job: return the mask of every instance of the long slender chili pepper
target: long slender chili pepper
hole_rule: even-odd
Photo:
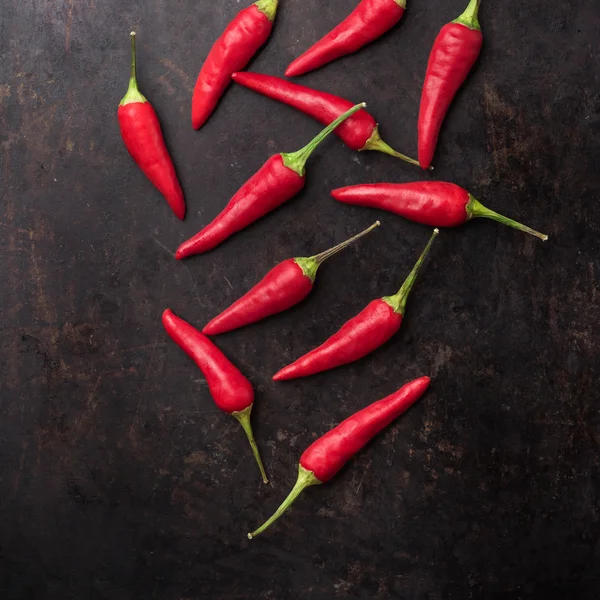
[[[138,88],[136,73],[136,57],[135,32],[131,32],[131,75],[127,92],[121,101],[118,108],[118,118],[122,138],[129,153],[147,177],[165,198],[172,210],[179,219],[183,219],[186,211],[184,196],[176,174],[174,166],[165,144],[157,115],[149,101],[141,94]]]
[[[240,423],[246,434],[264,482],[269,483],[264,468],[254,437],[250,421],[250,417],[254,399],[254,391],[249,381],[205,335],[167,309],[163,312],[162,320],[165,330],[175,342],[197,365],[207,380],[210,392],[216,405],[223,411],[233,416]]]
[[[481,0],[470,0],[468,7],[457,19],[442,28],[435,41],[430,54],[422,93],[418,123],[418,156],[422,168],[427,169],[430,165],[434,155],[440,130],[447,111],[456,93],[469,73],[479,54],[483,39],[478,19],[478,11]]]
[[[367,229],[347,240],[321,253],[311,257],[297,257],[283,261],[269,271],[261,281],[228,308],[212,320],[203,328],[202,332],[207,335],[215,335],[227,332],[261,320],[267,317],[284,311],[297,304],[309,294],[313,287],[318,269],[323,262],[365,235],[381,224],[377,221]]]
[[[179,259],[211,250],[228,238],[293,197],[305,186],[305,166],[306,162],[318,145],[343,121],[366,105],[362,103],[355,106],[335,120],[302,149],[292,153],[281,153],[270,157],[262,167],[239,189],[219,215],[208,225],[178,248],[175,257]]]
[[[454,183],[421,181],[412,183],[398,184],[389,183],[369,184],[362,184],[335,189],[330,194],[337,200],[344,203],[381,209],[392,212],[413,221],[436,227],[455,227],[477,217],[488,218],[547,241],[548,236],[486,208],[464,189]]]
[[[301,75],[318,68],[342,56],[355,52],[367,44],[377,39],[399,22],[404,13],[406,5],[406,0],[361,0],[352,13],[337,26],[299,57],[291,63],[284,74],[289,77]]]
[[[273,76],[249,72],[239,72],[232,75],[232,79],[239,84],[263,95],[286,104],[308,115],[324,125],[328,124],[353,106],[351,102],[335,95],[313,89]],[[376,120],[365,110],[360,110],[337,128],[335,132],[347,146],[356,151],[372,150],[382,152],[418,166],[418,161],[398,152],[389,146],[380,136]]]
[[[404,412],[424,394],[430,383],[430,378],[425,376],[406,384],[394,393],[372,404],[352,415],[309,446],[302,455],[299,462],[297,481],[288,496],[272,516],[260,527],[247,536],[252,539],[263,532],[287,510],[306,487],[327,482],[337,474],[342,467],[378,433]]]
[[[394,295],[373,300],[358,314],[345,323],[340,329],[322,344],[282,369],[273,376],[273,380],[280,381],[304,377],[356,361],[370,353],[390,339],[399,329],[403,320],[407,299],[423,263],[435,238],[440,232],[436,229],[399,291]]]
[[[199,73],[193,94],[192,105],[192,124],[195,129],[199,129],[209,118],[230,81],[231,74],[244,68],[255,54],[266,42],[271,32],[278,5],[278,0],[260,0],[239,12],[216,41],[212,47]]]

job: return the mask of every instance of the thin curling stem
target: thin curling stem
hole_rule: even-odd
[[[480,203],[471,195],[467,207],[467,213],[470,219],[480,217],[491,219],[518,230],[522,231],[538,238],[544,241],[548,241],[548,235],[539,232],[529,227],[493,211],[484,206]]]
[[[351,244],[367,234],[380,225],[380,221],[377,221],[366,229],[341,243],[310,258],[315,261],[316,265],[321,265],[326,260]]]
[[[439,229],[435,228],[431,237],[425,248],[398,292],[394,295],[383,298],[383,300],[391,306],[395,312],[404,315],[407,299],[416,280],[420,270],[435,239],[439,233]]]
[[[130,82],[130,86],[133,86],[137,88],[136,60],[136,34],[133,30],[130,34],[131,46],[131,67]]]
[[[305,146],[296,152],[290,153],[282,153],[283,161],[285,166],[291,169],[303,177],[305,173],[305,166],[306,162],[312,153],[321,142],[343,122],[354,113],[366,107],[366,103],[363,102],[354,106],[336,119],[325,128]]]
[[[262,533],[282,515],[293,503],[305,488],[314,485],[323,483],[317,479],[312,471],[309,471],[300,465],[299,464],[298,474],[298,478],[293,488],[287,497],[271,517],[262,525],[253,532],[248,534],[248,539],[252,539]]]
[[[238,412],[231,413],[240,423],[246,434],[256,461],[264,483],[267,484],[268,480],[256,442],[253,433],[250,421],[250,417],[252,406],[251,404],[250,406],[243,410]]]

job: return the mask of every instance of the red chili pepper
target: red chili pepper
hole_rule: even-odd
[[[372,404],[352,415],[313,443],[300,457],[297,481],[290,493],[274,514],[260,527],[248,535],[250,540],[263,532],[286,511],[306,487],[327,482],[337,474],[344,465],[378,433],[404,412],[424,394],[430,383],[430,378],[425,376],[406,384],[396,392]]]
[[[279,0],[259,0],[250,6],[240,11],[213,45],[199,73],[192,98],[192,126],[198,130],[210,117],[223,93],[229,84],[232,73],[242,70],[256,53],[266,42],[271,32]]]
[[[399,22],[404,13],[406,5],[406,0],[362,0],[350,15],[303,54],[291,63],[284,74],[289,77],[301,75],[318,68],[336,59],[356,51],[381,36]]]
[[[436,227],[455,227],[477,217],[482,217],[491,219],[532,235],[546,241],[548,236],[490,210],[477,201],[471,194],[456,184],[444,182],[422,181],[411,183],[399,184],[387,183],[354,185],[333,190],[331,196],[343,203],[376,208],[392,212],[413,221]]]
[[[285,311],[303,300],[312,290],[318,269],[323,262],[380,225],[379,220],[364,231],[341,243],[317,255],[310,257],[298,257],[286,260],[280,263],[268,272],[265,277],[243,296],[228,308],[208,323],[202,330],[205,335],[215,335],[227,332],[261,320],[269,316]]]
[[[135,32],[131,32],[131,75],[127,92],[119,104],[118,117],[121,134],[126,147],[132,157],[144,173],[165,198],[172,210],[179,219],[183,220],[186,210],[184,197],[172,161],[165,144],[158,118],[151,104],[139,91],[136,76],[136,57]]]
[[[221,213],[208,225],[178,248],[175,257],[181,259],[211,250],[235,233],[241,230],[296,195],[305,185],[305,163],[316,148],[343,120],[367,105],[363,103],[355,106],[334,121],[303,148],[293,153],[282,153],[272,156],[235,194]]]
[[[356,361],[370,353],[390,339],[400,328],[403,318],[408,297],[419,271],[432,244],[439,231],[436,229],[412,270],[400,289],[395,295],[385,297],[372,301],[357,315],[345,323],[341,329],[319,346],[282,369],[273,376],[273,380],[278,381],[304,377]]]
[[[165,309],[162,318],[163,325],[166,331],[175,342],[196,364],[202,372],[206,379],[215,404],[223,411],[233,416],[239,421],[247,436],[264,482],[268,481],[254,437],[250,420],[250,416],[254,400],[254,391],[249,381],[206,336],[186,322],[175,315],[170,309]]]
[[[457,19],[443,27],[435,40],[429,59],[422,93],[418,123],[418,149],[419,161],[423,169],[429,168],[434,155],[439,133],[447,111],[456,93],[469,73],[479,54],[483,40],[478,19],[479,0],[470,0],[468,7]]]
[[[232,75],[232,79],[237,83],[270,98],[277,100],[301,111],[324,125],[328,125],[336,118],[352,107],[352,103],[335,95],[305,87],[274,76],[248,72],[239,72]],[[360,110],[337,128],[335,132],[347,146],[356,151],[372,150],[382,152],[418,166],[418,161],[396,151],[380,138],[377,121],[365,110]]]

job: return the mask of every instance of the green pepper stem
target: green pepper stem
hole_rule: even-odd
[[[436,228],[425,248],[398,292],[392,296],[383,297],[382,300],[391,306],[393,310],[397,313],[404,315],[407,299],[428,253],[435,239],[440,231]]]
[[[278,6],[278,0],[258,0],[254,3],[258,10],[265,14],[270,21],[274,21]]]
[[[312,485],[321,484],[322,482],[317,479],[312,471],[310,471],[299,465],[298,470],[298,478],[293,488],[287,497],[271,517],[266,522],[253,532],[248,534],[248,539],[252,539],[254,538],[263,532],[283,514],[293,503],[304,489]]]
[[[493,211],[484,206],[479,202],[469,193],[469,200],[466,207],[467,214],[469,219],[480,217],[492,219],[503,224],[534,236],[544,241],[547,241],[548,236],[520,223]]]
[[[378,128],[376,126],[364,147],[359,150],[362,151],[368,150],[381,152],[400,159],[416,166],[420,166],[418,161],[404,154],[398,152],[386,143],[380,136]],[[428,170],[434,170],[431,165]]]
[[[373,230],[380,225],[380,221],[376,221],[370,227],[341,243],[312,257],[296,257],[294,260],[302,270],[305,276],[309,278],[314,283],[318,269],[323,262]]]
[[[240,423],[246,434],[259,469],[264,483],[268,483],[268,479],[260,456],[251,425],[250,418],[252,407],[252,405],[243,410],[231,413]]]
[[[136,102],[147,102],[147,100],[139,91],[137,82],[136,65],[136,32],[130,32],[131,48],[131,70],[129,84],[127,92],[119,104],[122,106]]]
[[[470,0],[468,5],[464,12],[456,19],[451,22],[461,24],[471,29],[476,30],[481,30],[480,25],[478,19],[478,12],[481,0]]]
[[[322,141],[344,121],[354,113],[366,107],[366,103],[363,102],[354,106],[331,123],[316,136],[305,146],[296,152],[290,153],[282,153],[283,162],[285,166],[296,172],[299,176],[304,177],[305,171],[305,166],[306,162],[312,153]]]

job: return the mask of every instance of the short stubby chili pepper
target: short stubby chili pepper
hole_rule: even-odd
[[[548,236],[486,208],[464,189],[456,184],[445,182],[421,181],[412,183],[396,184],[392,183],[362,184],[335,189],[330,193],[334,198],[343,203],[382,209],[416,222],[435,227],[454,227],[478,217],[488,218],[547,241]]]
[[[436,229],[412,270],[398,292],[394,295],[373,300],[357,315],[348,321],[334,334],[322,344],[282,369],[272,377],[276,381],[288,380],[308,376],[356,361],[372,352],[390,339],[399,329],[404,317],[407,299],[423,263],[435,238],[440,232]]]
[[[324,125],[328,125],[336,118],[352,107],[352,102],[329,93],[316,90],[273,76],[249,72],[239,72],[232,75],[232,79],[237,83],[272,99],[279,101],[300,111],[316,120]],[[348,147],[356,151],[364,151],[369,150],[382,152],[418,166],[418,161],[394,150],[380,137],[377,121],[364,109],[359,111],[339,126],[335,132]]]
[[[406,0],[361,0],[353,12],[337,26],[290,64],[285,73],[289,77],[301,75],[316,69],[336,59],[356,51],[380,37],[400,21],[406,8]]]
[[[321,253],[311,257],[297,257],[283,261],[269,271],[261,281],[228,308],[212,320],[203,328],[202,332],[207,335],[215,335],[227,332],[259,321],[267,317],[284,311],[299,303],[309,294],[313,287],[318,269],[323,262],[365,235],[381,224],[377,221],[367,229],[347,240]]]
[[[164,141],[159,121],[156,113],[150,102],[139,92],[136,74],[136,57],[135,32],[131,32],[131,75],[127,92],[121,101],[118,108],[118,118],[122,138],[129,153],[147,177],[165,198],[172,210],[179,219],[184,220],[186,210],[184,196],[176,174],[174,166]]]
[[[372,404],[352,415],[313,443],[307,448],[300,458],[297,481],[288,496],[272,516],[260,527],[247,536],[252,539],[263,532],[271,525],[287,510],[306,487],[327,482],[335,476],[349,460],[367,444],[371,439],[403,413],[423,395],[430,383],[430,377],[424,376],[406,384],[394,393]]]
[[[470,0],[468,7],[456,20],[444,26],[435,40],[428,62],[422,93],[418,123],[418,157],[422,168],[427,169],[432,162],[443,120],[456,93],[463,83],[479,55],[483,39],[478,20],[478,12],[480,0]]]
[[[256,53],[266,42],[271,32],[279,0],[259,0],[250,6],[240,11],[213,45],[199,73],[193,94],[192,105],[192,124],[195,129],[200,129],[211,115],[223,93],[229,84],[232,73],[242,70]]]
[[[246,434],[264,482],[269,483],[265,471],[254,437],[250,419],[251,412],[254,400],[254,392],[252,386],[248,380],[206,336],[182,319],[176,316],[170,309],[166,309],[162,316],[162,323],[167,333],[175,342],[197,365],[207,380],[210,392],[216,405],[223,411],[235,417],[241,425]]]
[[[235,233],[243,229],[296,195],[305,185],[305,166],[306,162],[318,145],[343,121],[366,105],[362,103],[355,106],[338,118],[322,131],[308,145],[293,153],[280,153],[269,158],[266,162],[235,194],[224,209],[213,221],[194,236],[182,244],[176,252],[175,257],[181,259],[213,249]]]

